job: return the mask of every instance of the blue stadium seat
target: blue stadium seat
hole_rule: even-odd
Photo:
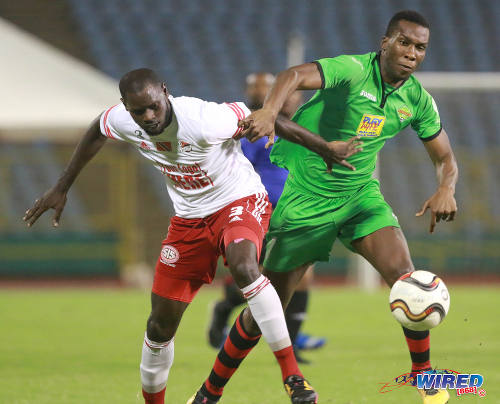
[[[154,68],[165,78],[172,94],[194,96],[220,102],[244,99],[244,79],[247,74],[254,71],[278,72],[286,67],[286,43],[291,35],[300,34],[305,40],[305,60],[310,61],[343,53],[363,53],[378,48],[389,18],[400,9],[414,9],[423,13],[431,24],[431,42],[426,60],[422,66],[422,71],[500,71],[500,24],[500,0],[380,0],[376,1],[350,0],[255,0],[251,2],[158,0],[139,1],[125,0],[69,0],[80,29],[98,66],[104,71],[117,79],[128,70],[143,66]],[[428,227],[424,220],[416,221],[413,215],[423,202],[422,195],[430,196],[435,188],[434,170],[414,132],[407,131],[388,143],[381,153],[381,181],[384,192],[402,221],[408,233],[414,235],[425,233]],[[500,109],[500,96],[496,93],[475,93],[460,91],[439,91],[433,93],[439,107],[443,123],[455,148],[471,155],[487,155],[500,147],[496,118]],[[487,205],[491,213],[500,216],[500,189],[495,175],[485,175],[488,188]],[[457,186],[457,198],[466,206],[475,205],[475,195],[463,184],[474,184],[473,171],[463,169],[461,182]],[[483,234],[485,226],[471,220],[467,225],[467,238]],[[150,175],[159,195],[164,195],[163,183],[158,176]],[[492,173],[498,172],[498,159],[491,159]]]

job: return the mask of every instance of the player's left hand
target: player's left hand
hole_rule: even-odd
[[[333,164],[337,164],[353,170],[353,171],[357,169],[352,165],[346,161],[347,158],[363,150],[362,146],[362,142],[359,141],[361,137],[357,136],[352,138],[347,141],[332,141],[327,143],[327,149],[326,153],[320,153],[327,166],[327,171],[331,173]]]
[[[253,121],[249,120],[241,120],[238,122],[238,126],[243,128],[243,132],[238,135],[234,138],[237,140],[241,139],[243,137],[246,137],[252,144],[262,137],[256,136],[255,136],[251,133],[249,133],[245,136],[246,130],[248,130],[250,127]],[[267,149],[275,143],[275,133],[270,133],[272,134],[268,135],[268,140],[265,146],[265,149]]]
[[[440,221],[453,221],[457,211],[457,206],[453,189],[448,187],[439,187],[435,194],[425,201],[420,211],[416,213],[417,218],[423,216],[429,208],[431,211],[431,220],[429,232],[433,234],[436,224]]]
[[[275,130],[275,123],[277,115],[270,110],[263,108],[255,111],[245,118],[239,121],[238,126],[243,128],[242,132],[234,139],[239,139],[245,137],[252,143],[265,136],[268,137],[268,141],[265,147],[266,149],[274,144]]]

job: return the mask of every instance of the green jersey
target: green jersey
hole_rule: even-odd
[[[324,161],[316,154],[299,145],[280,139],[274,144],[270,157],[273,163],[289,170],[289,184],[311,193],[326,196],[348,194],[358,189],[371,179],[376,164],[377,154],[384,144],[386,140],[393,137],[410,124],[421,140],[428,141],[438,136],[441,130],[441,123],[436,105],[432,97],[422,86],[415,77],[411,76],[397,89],[382,82],[378,55],[374,52],[363,55],[343,55],[333,58],[320,59],[316,62],[323,81],[322,89],[318,90],[310,100],[298,109],[292,120],[329,141],[338,140],[346,141],[355,136],[360,136],[363,143],[363,150],[348,159],[356,168],[355,172],[335,164],[332,173],[327,173]]]

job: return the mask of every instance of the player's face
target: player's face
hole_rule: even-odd
[[[383,79],[390,84],[397,85],[402,81],[408,79],[424,59],[429,40],[429,29],[409,21],[401,20],[399,23],[399,28],[389,37],[384,37],[381,44],[381,66]]]
[[[126,97],[123,101],[126,108],[136,123],[150,135],[153,136],[161,134],[171,121],[171,114],[172,112],[171,105],[168,99],[168,93],[164,83],[160,86],[148,85],[141,91],[137,93],[127,93]]]
[[[255,80],[252,84],[247,85],[246,91],[250,109],[254,110],[262,108],[265,98],[267,94],[271,87],[271,84],[269,83],[265,74],[257,74]]]

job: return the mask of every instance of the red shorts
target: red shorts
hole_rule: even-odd
[[[262,242],[268,227],[272,208],[266,194],[262,193],[245,197],[237,200],[205,218],[187,219],[174,216],[171,220],[167,237],[162,243],[162,250],[157,262],[152,291],[156,294],[169,299],[187,302],[191,302],[199,289],[205,283],[211,283],[215,274],[219,256],[225,254],[225,249],[231,242],[243,239],[252,241],[257,247],[257,262],[260,257]]]

